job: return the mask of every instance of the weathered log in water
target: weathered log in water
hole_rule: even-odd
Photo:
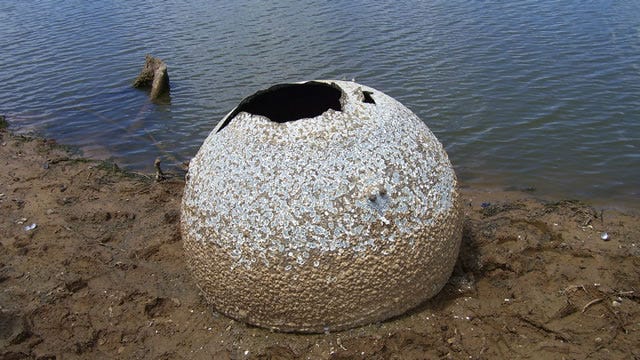
[[[134,81],[133,86],[137,88],[151,89],[150,96],[151,100],[156,100],[165,95],[168,95],[170,88],[167,66],[164,61],[149,54],[147,54],[145,58],[145,64],[139,75]]]

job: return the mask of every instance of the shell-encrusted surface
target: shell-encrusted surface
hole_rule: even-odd
[[[283,122],[273,121],[265,116],[234,110],[213,130],[191,162],[182,205],[182,229],[186,259],[199,287],[216,310],[235,318],[256,325],[284,331],[318,332],[339,330],[385,319],[403,313],[439,292],[446,282],[456,261],[461,238],[461,215],[454,171],[441,144],[419,118],[396,100],[374,89],[353,82],[337,81],[318,81],[312,83],[332,86],[338,92],[341,109],[328,109],[318,116]]]

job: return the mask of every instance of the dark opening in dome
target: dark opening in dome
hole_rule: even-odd
[[[342,93],[340,87],[335,84],[328,84],[313,81],[300,84],[282,84],[273,86],[265,90],[261,90],[243,100],[233,112],[226,117],[218,132],[228,125],[236,115],[243,111],[251,114],[264,116],[275,122],[280,123],[315,117],[330,109],[342,111],[340,100]]]
[[[363,95],[364,99],[363,102],[366,103],[376,104],[376,103],[372,96],[372,92],[368,91],[363,91]]]

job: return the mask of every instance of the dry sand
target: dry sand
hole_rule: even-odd
[[[246,325],[216,313],[202,298],[185,267],[179,230],[179,204],[184,183],[179,176],[157,183],[152,177],[124,172],[112,164],[75,157],[53,141],[21,137],[0,129],[0,359],[307,359],[417,359],[440,358],[493,359],[498,358],[593,359],[640,359],[640,216],[630,211],[599,210],[577,201],[542,201],[523,193],[464,189],[466,222],[460,257],[452,278],[439,295],[406,315],[392,320],[343,332],[315,335],[282,334]],[[608,242],[601,239],[603,231],[609,234]]]

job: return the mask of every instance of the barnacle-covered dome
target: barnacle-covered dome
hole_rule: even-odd
[[[347,81],[313,81],[302,83],[277,85],[248,97],[218,123],[190,164],[182,205],[182,229],[186,259],[198,285],[208,300],[217,310],[234,318],[256,325],[284,331],[319,332],[349,328],[399,315],[439,292],[449,277],[457,257],[461,236],[461,216],[455,173],[441,144],[419,118],[396,100],[370,87]]]

